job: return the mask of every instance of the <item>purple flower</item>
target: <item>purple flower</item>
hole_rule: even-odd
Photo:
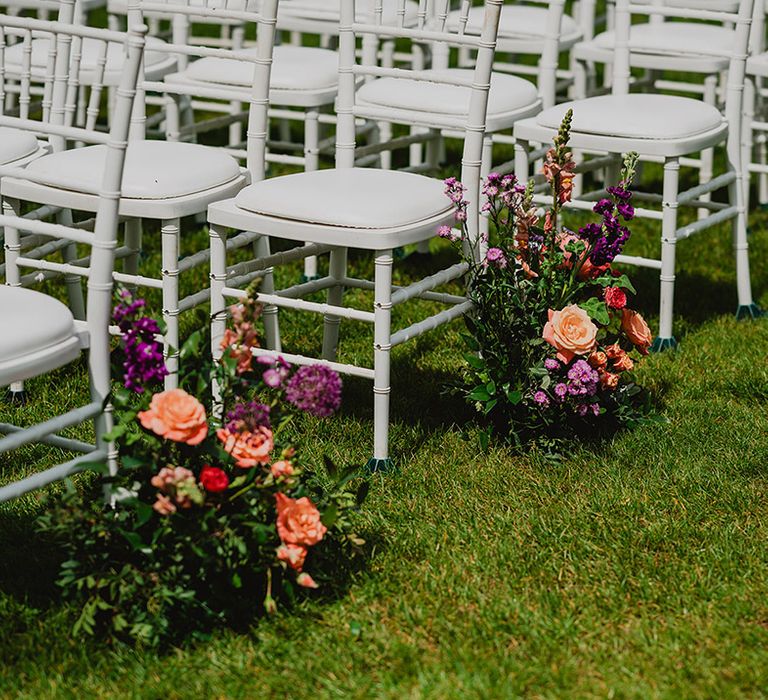
[[[602,228],[600,224],[592,222],[579,229],[578,233],[579,237],[587,241],[591,242],[596,240],[602,236]]]
[[[534,402],[539,405],[543,408],[549,407],[549,399],[544,391],[540,390],[534,393],[533,398]]]
[[[560,368],[560,364],[557,359],[551,358],[547,358],[544,362],[544,367],[549,371],[555,371]]]
[[[437,235],[443,238],[453,240],[453,236],[452,227],[445,225],[441,225],[437,230]]]
[[[620,185],[612,187],[605,188],[607,192],[618,200],[623,201],[629,201],[632,195],[631,192],[624,188],[624,187]]]
[[[566,396],[568,389],[567,385],[564,383],[558,383],[554,389],[555,394],[558,399],[562,400]]]
[[[593,208],[594,212],[602,216],[612,214],[614,206],[614,203],[610,199],[604,198],[596,203]]]
[[[595,416],[599,416],[600,412],[600,407],[598,403],[591,403],[590,407],[594,415]]]
[[[268,365],[268,369],[265,370],[262,376],[263,381],[271,388],[279,388],[288,376],[290,372],[291,365],[279,356],[276,358],[269,356],[258,356],[257,363],[264,365]]]
[[[484,263],[484,267],[490,265],[500,268],[505,268],[507,265],[507,259],[503,251],[498,248],[494,247],[488,249]]]
[[[146,306],[145,299],[133,299],[131,292],[123,289],[119,295],[125,303],[118,303],[113,312],[113,318],[122,332],[123,356],[123,382],[126,389],[142,394],[146,385],[161,382],[168,373],[164,361],[161,343],[155,339],[160,332],[158,322],[148,316],[137,317],[138,312]]]
[[[568,394],[572,396],[591,396],[595,394],[597,390],[599,382],[599,375],[585,360],[577,360],[570,368],[567,374],[569,381],[567,387]]]
[[[620,202],[617,207],[619,213],[625,221],[629,221],[633,219],[635,214],[635,211],[633,206],[627,202]]]
[[[242,432],[246,431],[251,432],[256,432],[259,427],[271,428],[270,417],[270,407],[257,401],[237,403],[233,409],[227,412],[226,417],[226,428],[232,433]]]
[[[287,383],[286,396],[287,400],[299,409],[319,417],[328,417],[339,409],[341,402],[341,393],[342,383],[338,374],[326,365],[316,364],[314,365],[300,367]]]
[[[576,411],[579,416],[584,417],[585,417],[589,409],[588,405],[586,404],[578,404],[576,407]]]

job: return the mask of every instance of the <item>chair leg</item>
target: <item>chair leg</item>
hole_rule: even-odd
[[[327,304],[341,307],[344,289],[341,282],[347,273],[347,248],[339,247],[331,250],[329,264],[329,276],[338,282],[327,291]],[[330,314],[325,314],[323,324],[323,335],[322,358],[329,361],[336,361],[341,317]]]
[[[393,470],[393,463],[389,456],[388,434],[389,430],[390,386],[391,320],[392,271],[393,263],[392,250],[377,251],[375,260],[374,319],[374,443],[373,456],[367,463],[368,470],[372,472]]]
[[[127,219],[124,225],[124,245],[132,252],[123,259],[123,272],[128,275],[137,275],[139,270],[139,258],[142,247],[142,220],[138,218]],[[128,287],[135,289],[135,284],[131,283]]]
[[[215,363],[222,357],[223,352],[221,344],[226,329],[227,315],[226,301],[223,292],[226,282],[226,229],[209,223],[210,273],[210,313],[211,335],[211,355]],[[223,410],[223,404],[219,384],[213,379],[212,384],[213,405],[212,410],[214,416],[220,418]]]
[[[734,255],[736,268],[738,305],[736,313],[737,319],[758,317],[763,315],[762,311],[753,301],[751,286],[747,230],[747,214],[745,193],[749,187],[743,181],[746,172],[748,177],[748,163],[733,162],[733,158],[729,158],[729,169],[736,172],[736,180],[730,184],[728,189],[730,204],[737,207],[737,216],[731,220]],[[736,142],[733,152],[736,157],[741,158],[742,154]]]
[[[8,226],[4,228],[5,267],[5,285],[17,287],[21,286],[21,272],[17,264],[17,259],[21,253],[21,240],[19,230],[13,227]],[[15,404],[23,404],[26,400],[23,382],[14,382],[9,385],[7,397],[8,401]],[[20,211],[19,201],[15,199],[4,198],[2,202],[3,214],[10,216],[18,216]]]
[[[491,171],[492,161],[493,141],[491,135],[486,134],[483,140],[483,144],[480,174],[481,179],[485,180]],[[488,248],[488,240],[490,228],[489,223],[489,215],[481,207],[479,223],[479,231],[480,235],[479,250],[480,259],[484,259]],[[487,198],[482,196],[482,204],[486,204]]]
[[[178,285],[179,267],[179,245],[180,223],[179,217],[163,221],[161,231],[162,263],[162,279],[163,317],[166,327],[164,343],[164,354],[168,374],[165,379],[165,390],[172,389],[178,387],[179,327],[179,289]]]
[[[753,123],[755,115],[755,87],[754,82],[748,78],[745,81],[743,102],[744,106],[742,123],[741,128],[741,167],[744,198],[744,207],[745,211],[749,211],[751,177],[750,170],[750,165],[752,161],[753,143],[754,134],[753,131]]]
[[[65,274],[64,277],[67,293],[69,306],[75,319],[80,320],[85,320],[86,316],[85,307],[81,276],[72,274]],[[76,243],[70,243],[62,250],[62,256],[65,262],[70,263],[78,258]],[[57,223],[67,226],[71,226],[73,221],[71,209],[63,209],[57,213],[56,217]]]
[[[279,327],[278,307],[270,304],[264,306],[263,313],[265,332],[266,345],[268,349],[280,352],[282,348]],[[261,236],[254,241],[253,246],[254,254],[257,259],[263,258],[270,255],[270,249],[269,238],[266,236]],[[261,289],[264,293],[271,294],[275,291],[273,267],[271,267],[266,269],[261,285]]]
[[[699,184],[705,184],[711,181],[713,173],[714,153],[714,148],[703,149],[700,156],[701,164],[699,174]],[[706,76],[704,83],[704,102],[713,106],[717,106],[717,91],[718,75]],[[698,218],[701,220],[707,218],[710,214],[709,210],[703,208],[698,209]],[[707,193],[700,198],[705,201],[711,201],[711,193]]]
[[[319,119],[319,109],[308,109],[305,114],[304,133],[304,146],[305,172],[319,170],[319,142],[320,138]],[[304,269],[302,281],[310,281],[318,278],[318,265],[317,256],[309,256],[304,259]]]
[[[676,342],[673,335],[673,309],[674,299],[676,242],[679,172],[679,160],[675,158],[668,158],[664,165],[662,215],[660,294],[660,327],[658,335],[653,343],[652,350],[659,351],[676,346]]]

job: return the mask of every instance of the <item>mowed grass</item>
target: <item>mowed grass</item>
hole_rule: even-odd
[[[0,696],[11,698],[667,698],[754,698],[768,695],[768,416],[768,321],[735,322],[735,280],[727,226],[680,243],[676,311],[677,351],[649,357],[636,374],[653,391],[658,411],[666,420],[570,451],[559,464],[497,445],[482,452],[471,412],[444,387],[462,376],[462,324],[442,328],[394,351],[391,447],[399,473],[375,476],[359,524],[368,545],[364,568],[338,587],[255,624],[247,633],[219,630],[209,640],[159,654],[70,637],[77,609],[62,603],[55,581],[61,556],[33,527],[42,505],[36,493],[0,508]],[[372,405],[370,383],[347,379],[341,414],[326,421],[304,420],[296,431],[306,459],[318,463],[324,453],[342,463],[361,464],[371,455]],[[87,399],[86,365],[79,363],[27,383],[30,401],[23,408],[0,404],[0,421],[29,424]],[[757,300],[768,309],[768,214],[757,209],[750,214],[753,285]],[[321,318],[281,312],[281,329],[287,351],[317,352],[322,330]],[[33,446],[0,458],[0,482],[16,479],[66,457],[60,450]],[[406,283],[452,260],[452,252],[436,240],[429,258],[409,257],[396,263],[395,283]],[[372,340],[367,327],[345,321],[340,349],[342,361],[370,361]],[[658,278],[653,271],[632,271],[639,293],[632,303],[656,325]],[[627,253],[658,256],[658,228],[637,221]],[[147,221],[142,272],[155,275],[160,266],[156,225]],[[206,231],[186,220],[182,245],[187,253],[206,245]],[[434,306],[422,303],[395,312],[395,326],[407,325]],[[207,285],[206,269],[181,277],[184,292]],[[351,272],[370,276],[373,262],[367,255],[351,255]],[[185,334],[208,321],[204,308],[182,317]],[[278,271],[278,283],[297,281],[301,269],[294,264]],[[344,300],[366,307],[371,295],[349,290]],[[659,190],[658,169],[648,168],[644,183]],[[150,309],[159,314],[159,298],[149,293]],[[88,425],[67,434],[89,438]],[[59,285],[47,284],[44,290],[62,296]],[[445,172],[459,171],[457,155]]]

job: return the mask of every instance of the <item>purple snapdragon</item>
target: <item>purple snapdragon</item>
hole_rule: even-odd
[[[237,403],[226,415],[226,428],[230,433],[247,432],[255,432],[261,427],[270,428],[270,406],[262,404],[257,401]]]

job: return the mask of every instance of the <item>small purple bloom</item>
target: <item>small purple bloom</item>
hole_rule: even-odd
[[[566,396],[568,389],[567,385],[564,383],[558,383],[554,389],[555,394],[558,398],[562,400]]]
[[[576,407],[577,414],[581,417],[585,417],[589,409],[587,404],[578,404]]]
[[[244,431],[253,432],[260,427],[270,428],[270,407],[257,401],[245,402],[236,404],[233,409],[226,413],[226,427],[232,433]]]
[[[590,407],[594,415],[595,416],[599,416],[600,412],[600,407],[598,403],[592,403]]]
[[[634,207],[630,203],[626,202],[620,202],[617,207],[619,213],[625,221],[629,221],[633,219],[635,214]]]
[[[542,407],[545,408],[549,406],[549,399],[544,391],[538,390],[533,396],[533,401]]]
[[[500,268],[505,268],[507,265],[507,259],[503,251],[499,248],[494,247],[488,249],[484,263],[486,266],[491,265]]]
[[[328,417],[337,411],[341,403],[341,393],[342,383],[338,374],[330,368],[321,364],[300,367],[288,382],[286,392],[286,399],[299,409],[319,417]]]
[[[555,371],[560,368],[560,364],[557,359],[551,358],[547,358],[544,362],[544,367],[549,371]]]
[[[605,198],[600,200],[594,205],[593,210],[596,213],[602,216],[610,215],[613,212],[614,204],[610,199]]]

